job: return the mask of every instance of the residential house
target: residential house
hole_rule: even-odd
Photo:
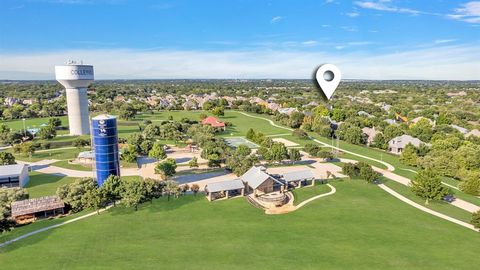
[[[401,153],[405,147],[409,144],[411,144],[416,147],[420,147],[421,144],[426,144],[420,140],[409,135],[401,135],[403,136],[399,136],[392,139],[388,142],[388,151],[394,154],[401,154]]]
[[[381,133],[381,132],[376,130],[375,127],[371,128],[367,127],[363,127],[365,128],[362,128],[362,132],[367,136],[367,145],[370,146],[377,134]]]
[[[464,135],[466,135],[468,133],[468,129],[461,127],[457,125],[451,124],[450,126],[458,131]]]
[[[480,131],[478,129],[474,129],[472,130],[465,135],[466,138],[467,136],[467,138],[471,136],[480,137]]]

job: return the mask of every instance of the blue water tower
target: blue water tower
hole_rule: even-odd
[[[92,131],[93,145],[92,145],[95,156],[95,168],[98,186],[101,187],[105,180],[111,175],[120,176],[120,167],[119,158],[118,141],[117,120],[115,116],[107,115],[103,114],[92,118]]]

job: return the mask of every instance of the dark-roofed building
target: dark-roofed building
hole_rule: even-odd
[[[24,187],[28,183],[29,179],[28,170],[28,166],[24,164],[14,164],[12,165],[0,165],[0,187]]]
[[[12,217],[18,224],[22,224],[32,222],[39,218],[45,218],[51,216],[55,216],[59,214],[63,214],[65,205],[63,201],[57,196],[46,196],[44,197],[30,199],[26,200],[16,201],[11,204],[11,209]]]
[[[265,167],[256,167],[254,166],[248,170],[248,171],[239,178],[247,185],[247,191],[252,192],[256,195],[259,195],[276,191],[283,191],[284,187],[283,183],[273,177],[267,173]]]
[[[290,172],[283,174],[283,179],[289,188],[290,187],[295,187],[293,188],[301,187],[307,185],[314,185],[315,181],[315,177],[312,171],[310,170],[304,170],[300,171],[296,171]]]
[[[230,180],[212,183],[206,185],[205,190],[206,195],[209,201],[225,198],[227,199],[234,196],[244,196],[245,186],[242,180],[238,179]]]

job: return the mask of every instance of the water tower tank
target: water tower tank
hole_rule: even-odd
[[[107,115],[100,115],[92,118],[92,132],[93,150],[95,154],[95,169],[98,186],[102,186],[103,182],[111,175],[120,176],[119,152],[118,147],[118,141],[117,120],[115,116]]]
[[[66,88],[66,94],[68,115],[69,123],[70,135],[86,135],[90,133],[89,124],[89,114],[87,92],[87,88],[94,80],[94,73],[93,66],[89,65],[79,65],[74,63],[55,67],[56,80]]]

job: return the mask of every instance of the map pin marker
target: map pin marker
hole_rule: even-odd
[[[339,84],[341,80],[341,73],[339,69],[335,65],[329,64],[322,64],[317,70],[315,76],[317,82],[321,90],[327,99],[330,100],[332,96]]]

